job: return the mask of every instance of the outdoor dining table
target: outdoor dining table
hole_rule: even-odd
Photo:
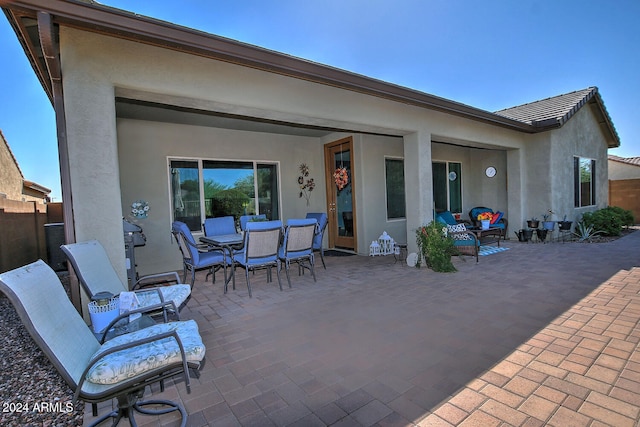
[[[233,250],[242,246],[243,242],[243,233],[231,233],[233,234],[215,235],[200,237],[199,241],[213,247],[222,248],[224,252],[226,250],[233,261]],[[228,284],[233,278],[233,289],[235,289],[235,277],[233,265],[231,267],[231,272],[224,285],[224,290],[226,294]]]

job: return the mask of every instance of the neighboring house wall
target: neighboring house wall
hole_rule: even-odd
[[[32,182],[24,180],[24,178],[16,160],[12,153],[10,148],[1,131],[0,132],[0,196],[9,200],[23,201],[28,202],[33,201],[40,204],[44,204],[50,191],[46,188]]]
[[[640,179],[640,165],[627,163],[620,161],[608,160],[608,180],[615,180]]]
[[[23,177],[21,172],[9,147],[1,133],[0,134],[0,193],[4,194],[8,200],[13,200],[22,201],[26,200],[22,193],[23,185]]]

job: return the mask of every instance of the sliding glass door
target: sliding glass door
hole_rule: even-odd
[[[433,190],[434,206],[435,212],[449,211],[453,213],[462,213],[462,193],[461,182],[462,176],[461,164],[457,162],[432,162]]]
[[[186,223],[192,231],[200,231],[204,218],[217,217],[231,215],[238,221],[241,215],[254,214],[265,214],[270,219],[279,219],[279,193],[277,164],[251,161],[205,160],[169,160],[169,170],[171,177],[171,198],[173,218]]]

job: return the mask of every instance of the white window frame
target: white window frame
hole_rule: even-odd
[[[201,157],[193,157],[167,156],[168,195],[169,203],[170,221],[174,222],[173,196],[172,192],[171,161],[182,161],[197,162],[198,166],[199,187],[200,207],[200,230],[192,230],[193,234],[203,233],[202,224],[206,215],[206,207],[204,199],[204,189],[203,164],[205,161],[218,162],[236,162],[253,163],[254,183],[254,194],[257,213],[259,213],[258,188],[257,178],[258,164],[275,165],[277,170],[278,209],[279,217],[282,218],[282,195],[281,186],[282,186],[280,161],[274,160],[236,159],[209,158]]]

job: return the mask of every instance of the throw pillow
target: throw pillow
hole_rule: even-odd
[[[452,233],[451,236],[454,240],[472,240],[472,237],[467,233],[463,233],[467,230],[465,224],[461,223],[460,224],[452,225],[448,225],[447,228],[449,233]]]
[[[501,220],[504,214],[502,213],[504,212],[497,211],[492,217],[490,224],[495,224]]]

